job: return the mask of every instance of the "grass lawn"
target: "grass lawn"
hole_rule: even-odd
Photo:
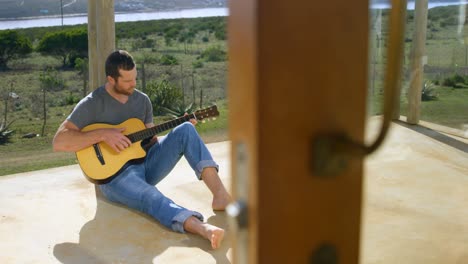
[[[438,99],[433,101],[423,102],[421,110],[421,119],[426,121],[451,127],[461,129],[461,125],[468,125],[468,88],[458,89],[443,87],[439,87],[435,90],[438,95]]]
[[[459,89],[441,86],[436,86],[435,89],[436,99],[431,101],[423,101],[421,104],[420,120],[425,121],[458,129],[462,129],[462,126],[468,124],[468,88],[459,88]],[[372,97],[371,98],[369,115],[378,115],[382,114],[383,95],[379,94]],[[400,101],[400,115],[407,116],[408,107],[406,94],[402,94]]]

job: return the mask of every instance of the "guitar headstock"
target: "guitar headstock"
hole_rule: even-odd
[[[213,106],[203,109],[195,111],[194,114],[198,121],[199,120],[203,120],[207,118],[219,116],[219,113],[216,105],[213,105]]]

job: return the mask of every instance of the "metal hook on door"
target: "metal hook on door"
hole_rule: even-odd
[[[404,34],[407,0],[392,0],[392,10],[390,16],[389,28],[390,32],[389,37],[389,44],[387,56],[388,60],[385,77],[384,88],[384,113],[380,131],[375,141],[369,145],[355,141],[344,133],[328,134],[319,135],[312,140],[312,171],[315,176],[325,177],[340,174],[347,166],[348,160],[354,157],[362,157],[372,153],[381,146],[388,132],[394,109],[394,104],[400,83],[402,59],[404,50]]]

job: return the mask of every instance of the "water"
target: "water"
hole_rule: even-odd
[[[115,22],[135,21],[156,20],[165,19],[186,18],[205,17],[224,16],[228,16],[228,8],[203,8],[199,9],[187,9],[174,11],[158,12],[132,13],[115,14]],[[62,17],[47,17],[45,18],[24,19],[18,20],[6,20],[0,21],[0,30],[20,28],[42,27],[57,26],[62,25]],[[87,24],[87,15],[82,15],[63,17],[63,25],[68,25]]]

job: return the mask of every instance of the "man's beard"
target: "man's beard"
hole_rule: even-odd
[[[134,89],[129,90],[131,91],[124,90],[119,88],[118,84],[116,83],[113,87],[113,91],[117,94],[129,96],[133,94],[134,90]]]

